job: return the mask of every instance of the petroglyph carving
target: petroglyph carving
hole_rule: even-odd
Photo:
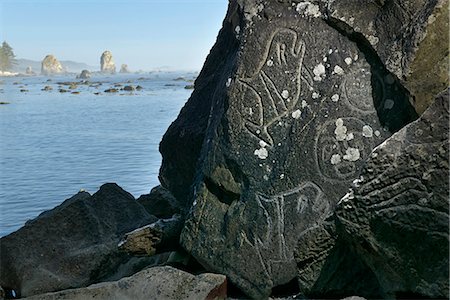
[[[298,34],[294,30],[288,29],[280,29],[274,33],[268,44],[266,52],[263,54],[263,58],[255,73],[250,78],[242,78],[238,80],[238,88],[242,90],[239,94],[242,98],[238,102],[243,104],[242,111],[245,121],[245,127],[248,132],[259,140],[262,140],[270,146],[274,145],[273,135],[268,131],[270,126],[277,123],[284,117],[289,115],[294,111],[300,96],[301,82],[305,82],[309,87],[311,83],[307,80],[310,75],[306,73],[302,77],[302,70],[303,60],[305,53],[305,43],[298,38]]]
[[[347,117],[326,122],[318,131],[314,148],[314,152],[318,169],[324,178],[334,180],[348,180],[356,176],[358,167],[369,155],[374,146],[374,137],[369,135],[365,135],[363,129],[366,124],[359,119],[352,117]]]
[[[321,188],[312,182],[307,182],[294,189],[269,197],[261,194],[257,194],[256,199],[260,212],[257,223],[266,225],[256,229],[252,234],[246,235],[247,242],[255,249],[263,267],[267,274],[271,276],[273,269],[280,269],[285,265],[293,262],[293,250],[297,243],[296,236],[309,228],[304,228],[305,224],[310,224],[313,226],[321,221],[321,218],[331,209]],[[308,222],[300,222],[297,220],[302,220],[309,218]],[[248,237],[252,235],[253,239],[249,240]]]

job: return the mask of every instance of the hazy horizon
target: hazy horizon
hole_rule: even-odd
[[[40,62],[47,54],[53,54],[60,61],[70,61],[82,63],[95,67],[100,66],[100,56],[104,50],[112,51],[118,71],[121,64],[127,64],[131,71],[143,70],[148,71],[163,68],[174,70],[200,70],[206,57],[214,43],[226,12],[228,0],[143,0],[115,1],[97,0],[93,1],[81,0],[13,0],[0,0],[0,14],[1,24],[0,40],[8,42],[15,52],[17,59],[27,59]]]

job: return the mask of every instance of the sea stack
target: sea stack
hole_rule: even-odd
[[[116,68],[114,60],[111,52],[107,50],[103,52],[100,60],[101,68],[101,72],[104,73],[109,73],[113,74],[116,72]]]
[[[126,64],[122,64],[120,69],[120,73],[130,73],[129,68],[128,70],[128,65]]]
[[[44,75],[59,74],[63,72],[63,68],[61,64],[56,58],[54,55],[47,55],[43,60],[41,66],[41,73]]]

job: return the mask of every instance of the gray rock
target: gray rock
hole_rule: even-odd
[[[130,71],[127,64],[122,64],[119,72],[122,73],[130,73]]]
[[[82,70],[80,74],[76,77],[82,79],[87,79],[91,78],[91,72],[87,70]]]
[[[31,66],[28,66],[25,71],[25,74],[28,75],[35,75],[35,72],[33,71]]]
[[[434,96],[447,87],[449,80],[448,68],[449,42],[449,4],[448,0],[423,0],[405,1],[401,0],[379,1],[367,1],[362,10],[360,0],[340,0],[323,4],[329,22],[345,31],[355,39],[363,41],[375,50],[380,59],[393,74],[395,78],[398,78],[414,97],[416,110],[420,115],[433,102]],[[386,85],[394,79],[388,77],[382,79]]]
[[[55,56],[51,55],[47,55],[43,60],[41,64],[41,74],[46,75],[59,74],[64,72],[63,68],[61,64],[56,58]]]
[[[181,208],[179,204],[174,197],[168,190],[161,186],[156,186],[151,190],[150,194],[140,196],[137,200],[140,204],[144,206],[148,213],[157,217],[164,219],[172,217],[173,215],[181,212]]]
[[[224,25],[199,77],[192,96],[164,137],[161,146],[163,161],[160,174],[161,183],[170,190],[180,202],[189,204],[190,196],[194,199],[181,239],[182,245],[208,270],[226,274],[232,282],[253,298],[267,298],[274,287],[288,283],[298,275],[293,253],[299,236],[322,223],[348,189],[349,184],[359,173],[373,148],[390,136],[389,130],[394,131],[416,117],[405,90],[396,83],[373,91],[374,76],[389,74],[369,50],[361,48],[327,23],[318,5],[308,2],[296,7],[285,2],[238,1],[231,2]]]
[[[343,231],[343,235],[352,245],[375,274],[384,292],[388,297],[433,298],[449,298],[449,293],[449,226],[449,213],[448,209],[449,193],[449,95],[448,91],[439,96],[420,119],[404,128],[374,150],[361,175],[360,179],[354,182],[352,190],[340,201],[336,212]]]
[[[227,291],[227,281],[225,276],[216,274],[202,274],[195,276],[186,272],[170,267],[156,267],[144,270],[130,277],[124,278],[118,281],[97,284],[84,288],[75,289],[35,296],[27,299],[34,300],[67,299],[76,300],[94,299],[103,300],[124,300],[128,299],[133,300],[185,299],[198,300],[202,299],[207,300],[215,300],[226,299]]]
[[[36,218],[26,223],[24,227],[13,233],[0,239],[0,286],[9,290],[15,290],[20,296],[28,296],[41,293],[88,285],[109,277],[114,277],[115,269],[121,269],[122,274],[128,276],[146,265],[145,261],[134,261],[134,265],[127,265],[130,259],[128,255],[118,252],[117,245],[120,239],[125,233],[149,223],[156,221],[155,217],[148,214],[142,206],[136,202],[133,196],[123,190],[115,184],[105,184],[92,196],[86,192],[80,192],[57,207],[40,215]]]
[[[108,73],[112,74],[116,73],[116,68],[114,60],[111,52],[109,51],[104,51],[101,56],[100,60],[101,72],[104,73]]]
[[[134,86],[130,85],[125,85],[122,89],[122,90],[127,91],[135,91],[136,89]]]

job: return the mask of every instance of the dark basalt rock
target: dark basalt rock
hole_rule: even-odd
[[[333,210],[337,202],[347,191],[350,183],[359,173],[372,150],[394,132],[416,117],[405,89],[396,81],[374,88],[376,74],[389,74],[372,50],[362,47],[329,24],[319,5],[309,2],[303,2],[296,5],[282,1],[231,1],[223,27],[198,79],[192,96],[166,134],[161,144],[163,159],[160,176],[163,186],[168,188],[180,202],[190,204],[189,197],[193,198],[191,210],[181,237],[181,244],[208,270],[226,274],[232,282],[253,298],[267,298],[274,287],[286,284],[297,276],[297,268],[293,253],[299,236],[320,225]]]
[[[376,149],[364,168],[360,179],[355,182],[351,191],[340,201],[336,213],[345,236],[378,278],[381,288],[388,297],[433,298],[449,298],[449,180],[449,91],[439,96],[420,119],[401,130]]]
[[[180,213],[182,209],[172,194],[168,190],[161,186],[156,186],[151,190],[150,194],[140,196],[137,200],[137,202],[144,206],[148,213],[157,217],[161,219],[166,219],[171,217],[175,214]]]
[[[134,229],[158,220],[146,212],[144,208],[128,193],[115,184],[105,184],[92,196],[86,192],[81,192],[70,198],[54,209],[45,212],[36,218],[26,223],[24,227],[13,233],[0,239],[0,285],[7,290],[15,290],[20,296],[28,296],[36,294],[70,288],[86,286],[106,278],[114,278],[114,272],[120,268],[121,276],[128,276],[145,266],[145,261],[133,260],[133,265],[126,265],[130,260],[129,256],[118,251],[117,245],[121,237],[126,233]]]

